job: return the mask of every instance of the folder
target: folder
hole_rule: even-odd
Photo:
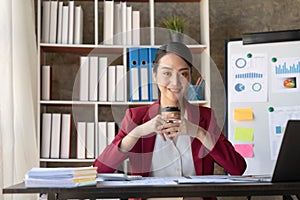
[[[139,67],[138,69],[139,61],[139,52],[138,48],[129,48],[128,57],[129,68],[130,76],[130,98],[129,98],[131,102],[139,101],[140,100],[139,83]]]
[[[69,6],[68,4],[69,8],[69,21],[68,26],[69,24],[68,31],[68,44],[73,44],[74,42],[74,23],[75,9],[75,5],[74,1],[69,1]]]
[[[57,25],[57,43],[60,44],[62,43],[62,31],[63,15],[63,3],[61,0],[58,4],[58,10]]]
[[[108,67],[108,101],[112,102],[116,101],[116,67],[115,65],[111,65],[109,66]]]
[[[74,44],[82,44],[83,40],[83,10],[81,6],[80,5],[75,7],[74,24]]]
[[[116,123],[114,122],[107,122],[107,141],[109,145],[113,140],[114,140],[116,131]]]
[[[71,139],[71,134],[72,136],[71,129],[71,114],[62,114],[62,121],[61,136],[60,153],[60,158],[66,159],[70,158]]]
[[[114,25],[113,27],[114,17],[114,1],[109,1],[105,0],[104,2],[104,6],[103,27],[103,43],[107,45],[112,45],[113,43],[113,31]]]
[[[95,127],[94,129],[95,124],[92,122],[87,122],[86,125],[86,158],[90,159],[95,158]]]
[[[132,8],[131,6],[127,6],[126,11],[126,39],[127,37],[126,42],[126,44],[131,45],[132,43]]]
[[[122,33],[121,35],[122,30],[122,26],[121,9],[121,3],[119,2],[120,3],[115,3],[114,8],[114,41],[113,41],[115,45],[122,45]]]
[[[49,43],[50,26],[50,10],[51,2],[49,1],[43,1],[42,6],[43,6],[42,9],[42,42],[45,43]]]
[[[125,69],[124,65],[116,65],[116,90],[115,88],[116,92],[116,101],[121,101],[121,102],[125,101],[125,77],[124,79],[125,75]]]
[[[140,91],[141,93],[140,97],[140,101],[149,101],[149,72],[148,74],[149,63],[148,48],[139,48],[139,60],[140,78]]]
[[[107,83],[108,77],[107,79],[108,73],[108,58],[106,57],[99,57],[99,84],[98,88],[99,100],[100,101],[104,102],[107,101],[108,91],[107,93],[108,87],[108,81]]]
[[[86,122],[77,122],[77,159],[85,159],[86,151]]]
[[[51,72],[52,70],[50,65],[43,65],[42,68],[42,93],[41,91],[42,95],[42,100],[50,100],[51,94]]]
[[[81,56],[80,58],[80,62],[79,77],[80,75],[79,82],[79,100],[82,101],[88,101],[89,93],[89,57],[87,56]]]
[[[52,115],[52,119],[51,136],[51,143],[50,158],[59,158],[60,150],[60,142],[61,124],[61,113],[53,113]]]
[[[140,45],[140,11],[132,11],[132,44],[135,45]]]
[[[88,86],[89,90],[88,95],[89,96],[88,100],[91,101],[97,101],[98,99],[98,56],[89,56],[89,75],[88,79],[89,87]]]
[[[51,2],[50,5],[50,21],[49,38],[49,43],[56,43],[57,41],[57,22],[58,6],[58,1],[49,1]]]
[[[104,122],[98,122],[98,128],[97,143],[98,143],[97,146],[97,153],[96,153],[98,157],[101,154],[108,144],[108,138],[107,140],[108,135],[107,130],[107,122],[103,121]]]
[[[149,85],[149,93],[150,101],[156,101],[158,98],[158,88],[156,83],[153,79],[153,71],[154,63],[156,55],[158,49],[156,48],[150,48],[148,49],[149,53]]]
[[[121,4],[121,20],[122,18],[121,26],[122,44],[125,45],[127,44],[127,31],[126,33],[127,29],[127,3],[125,0],[124,2],[120,2]]]
[[[51,133],[51,126],[52,114],[50,113],[42,113],[42,132],[41,149],[41,158],[50,158]]]
[[[69,7],[67,6],[63,6],[63,10],[62,13],[63,11],[62,22],[62,30],[61,43],[64,44],[68,44],[68,39],[69,29],[68,31],[69,23]]]

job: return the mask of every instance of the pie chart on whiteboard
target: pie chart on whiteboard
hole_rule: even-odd
[[[245,86],[241,83],[237,83],[235,86],[235,91],[240,92],[244,91],[245,90]]]

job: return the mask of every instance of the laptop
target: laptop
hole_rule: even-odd
[[[300,151],[299,153],[300,145],[300,120],[288,120],[284,135],[282,141],[277,159],[271,180],[271,182],[283,182],[300,181]]]

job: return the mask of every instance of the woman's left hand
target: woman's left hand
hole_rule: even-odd
[[[172,138],[175,136],[177,136],[179,132],[178,132],[180,128],[179,128],[181,124],[181,120],[165,120],[165,121],[162,125],[157,128],[160,129],[159,134],[161,134],[171,139]]]
[[[173,125],[172,127],[171,124],[169,129],[163,129],[170,132],[166,134],[168,138],[173,138],[180,135],[188,135],[192,137],[197,138],[206,148],[210,150],[213,148],[213,144],[211,136],[206,130],[199,126],[191,122],[184,118],[182,118],[178,123]]]
[[[161,132],[167,136],[169,138],[174,138],[180,135],[189,135],[193,137],[197,137],[199,127],[196,125],[183,118],[180,120],[175,120],[171,123],[167,123],[167,122],[162,125]]]
[[[197,137],[198,135],[198,131],[200,127],[198,125],[194,124],[186,119],[184,118],[182,118],[181,121],[178,132],[178,135],[188,135],[192,137]]]

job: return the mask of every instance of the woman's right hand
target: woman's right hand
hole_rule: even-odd
[[[150,120],[134,128],[129,134],[124,137],[120,145],[120,150],[124,152],[126,152],[130,151],[133,146],[135,145],[139,138],[144,137],[151,134],[156,133],[160,135],[165,142],[166,140],[165,136],[162,131],[165,123],[166,123],[162,116],[160,115],[158,115],[156,116]]]
[[[179,129],[180,123],[181,125],[181,120],[170,120],[175,122],[167,122],[166,116],[167,118],[168,116],[157,115],[157,116],[145,123],[139,126],[135,134],[139,134],[137,136],[138,138],[147,136],[148,135],[152,133],[156,133],[162,137],[163,141],[166,141],[166,137],[173,138],[168,136],[171,133],[177,133]]]
[[[145,123],[138,126],[136,131],[133,132],[135,132],[134,135],[139,138],[142,137],[146,136],[152,133],[156,133],[162,136],[165,141],[165,137],[163,133],[162,134],[162,130],[163,128],[165,123],[166,123],[162,115],[158,115],[153,118]]]

